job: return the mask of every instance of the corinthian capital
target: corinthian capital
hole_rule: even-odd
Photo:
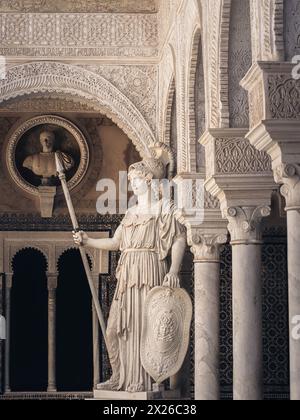
[[[271,212],[271,208],[268,206],[258,206],[260,207],[252,206],[242,207],[232,207],[227,209],[226,214],[227,218],[229,222],[228,228],[231,235],[231,239],[232,243],[243,243],[247,244],[252,243],[259,243],[262,239],[261,228],[260,224],[263,217],[268,217]]]
[[[296,164],[283,164],[276,168],[274,172],[275,179],[279,184],[283,184],[281,188],[281,194],[285,197],[286,201],[286,210],[296,210],[300,211],[300,165]]]
[[[212,234],[206,234],[199,230],[191,232],[188,239],[191,247],[191,251],[194,255],[195,259],[193,260],[196,262],[219,262],[220,258],[220,245],[227,243],[227,234],[221,232]]]

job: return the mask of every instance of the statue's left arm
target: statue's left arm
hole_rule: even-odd
[[[162,260],[166,259],[171,254],[171,266],[169,271],[164,280],[163,285],[167,287],[175,288],[180,287],[179,273],[184,256],[187,242],[186,235],[186,227],[182,224],[179,216],[175,210],[174,204],[166,202],[164,205],[161,216],[159,220],[159,238],[158,243],[160,258]]]
[[[183,235],[175,239],[171,249],[171,266],[169,272],[166,276],[164,280],[164,284],[163,285],[167,287],[176,288],[180,287],[180,280],[179,275],[182,262],[185,254],[186,246],[186,237]]]

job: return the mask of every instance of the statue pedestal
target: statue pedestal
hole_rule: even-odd
[[[121,391],[110,391],[94,390],[94,400],[125,400],[147,401],[152,400],[178,400],[181,398],[180,391],[172,390],[168,391],[164,390],[157,390],[146,392],[142,392],[132,393]]]
[[[57,189],[56,187],[42,186],[38,188],[39,192],[40,207],[41,215],[44,218],[51,218],[53,213],[54,201]]]

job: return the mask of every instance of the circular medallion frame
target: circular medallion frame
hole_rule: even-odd
[[[31,184],[23,178],[18,170],[15,159],[17,146],[22,137],[30,130],[36,127],[49,125],[64,129],[75,139],[80,151],[80,162],[75,174],[68,182],[68,186],[70,191],[74,190],[81,182],[88,171],[90,160],[89,146],[85,137],[81,130],[72,122],[62,117],[51,115],[44,115],[42,116],[34,117],[28,120],[24,121],[10,132],[8,136],[6,148],[6,157],[5,155],[7,169],[12,179],[18,187],[26,193],[31,195],[38,196],[39,194],[39,188]]]

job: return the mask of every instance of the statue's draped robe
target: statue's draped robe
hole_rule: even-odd
[[[176,237],[185,236],[185,228],[177,221],[172,205],[163,206],[161,201],[157,214],[153,215],[139,215],[135,213],[135,208],[128,211],[121,225],[121,244],[120,248],[122,252],[117,271],[117,286],[109,317],[107,333],[109,345],[109,353],[114,375],[119,381],[119,390],[125,390],[131,392],[151,391],[151,379],[141,365],[140,351],[142,327],[142,314],[144,302],[149,291],[154,287],[162,285],[165,276],[168,272],[167,258]]]

